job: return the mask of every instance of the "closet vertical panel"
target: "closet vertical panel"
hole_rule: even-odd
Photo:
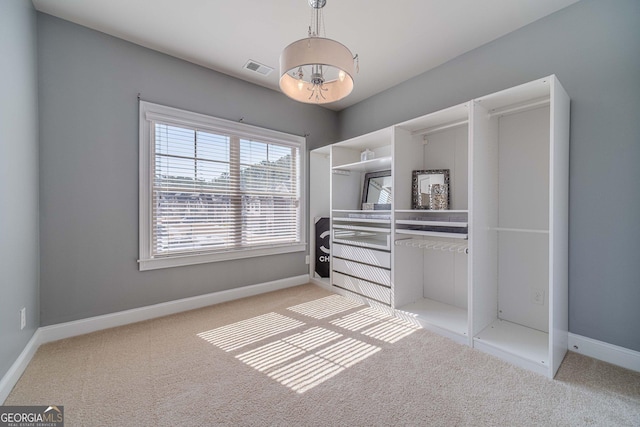
[[[411,209],[412,192],[411,187],[413,170],[421,169],[423,153],[422,144],[415,144],[411,132],[405,129],[395,127],[394,131],[393,148],[393,165],[394,187],[393,196],[395,209]],[[395,246],[392,252],[393,274],[393,305],[395,309],[422,298],[423,268],[423,261],[422,253],[416,249],[403,246]],[[402,237],[395,234],[395,226],[393,226],[393,241]]]
[[[555,375],[566,353],[568,345],[568,216],[569,184],[569,139],[570,105],[569,97],[555,76],[551,76],[551,161],[552,167],[550,173],[551,188],[550,223],[550,234],[552,238],[550,244],[550,305],[551,309],[550,330],[552,370]]]
[[[498,280],[497,261],[497,234],[496,230],[498,215],[498,135],[497,121],[491,119],[489,112],[480,104],[473,102],[471,106],[470,122],[471,136],[470,162],[472,166],[472,177],[469,188],[471,204],[469,212],[470,218],[470,251],[472,255],[471,269],[470,273],[473,278],[471,293],[472,330],[474,336],[484,329],[496,319],[498,298],[496,285]]]
[[[321,217],[330,217],[330,177],[331,173],[330,156],[330,147],[324,147],[310,151],[309,166],[309,241],[310,267],[310,278],[318,284],[329,286],[330,282],[329,278],[324,278],[316,277],[315,266],[316,255],[316,244],[315,219]],[[326,241],[330,242],[330,237],[326,237]]]

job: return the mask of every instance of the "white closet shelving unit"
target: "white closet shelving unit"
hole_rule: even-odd
[[[555,76],[550,76],[311,152],[311,188],[318,189],[313,180],[330,181],[330,195],[321,195],[319,203],[330,214],[332,234],[331,287],[338,292],[383,308],[457,341],[549,377],[554,376],[567,351],[568,331],[568,180],[569,98]],[[450,171],[450,210],[412,210],[412,170],[446,169]],[[392,209],[387,211],[362,211],[360,205],[365,173],[391,169],[392,183]],[[360,153],[367,149],[374,151],[374,160],[360,161]],[[312,216],[321,211],[312,204]]]
[[[467,345],[472,345],[468,311],[468,298],[470,285],[468,243],[469,145],[468,104],[463,104],[399,124],[395,128],[394,151],[393,155],[395,175],[394,248],[394,293],[395,307],[399,315],[415,319],[423,326]],[[448,169],[450,176],[449,188],[450,210],[412,210],[411,202],[412,188],[412,170]]]
[[[569,98],[554,75],[477,99],[473,102],[471,118],[474,145],[472,162],[473,166],[472,219],[470,226],[473,231],[471,250],[474,256],[471,268],[474,278],[472,290],[474,347],[549,377],[554,376],[567,351],[568,331],[568,178]]]
[[[390,309],[392,302],[391,265],[392,229],[391,210],[361,210],[361,201],[366,173],[392,169],[392,133],[389,128],[365,135],[332,145],[331,150],[331,219],[332,236],[331,285],[339,292],[364,301],[370,304]],[[367,149],[374,153],[374,159],[362,160],[361,153]]]

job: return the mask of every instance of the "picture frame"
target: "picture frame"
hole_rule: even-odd
[[[416,170],[412,171],[412,205],[411,209],[416,210],[430,210],[431,208],[429,204],[430,188],[429,186],[433,184],[443,184],[449,187],[450,181],[450,169],[430,169],[428,170]],[[448,191],[447,196],[448,205],[450,206],[450,191]]]

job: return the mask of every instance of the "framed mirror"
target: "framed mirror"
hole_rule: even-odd
[[[449,174],[449,169],[440,169],[436,170],[414,170],[412,173],[412,209],[434,209],[430,205],[430,200],[432,185],[436,184],[443,185],[446,190],[446,205],[450,205],[450,193],[448,190],[450,181]]]
[[[387,210],[391,209],[392,183],[391,170],[384,170],[386,171],[370,172],[365,174],[361,205],[363,210]]]

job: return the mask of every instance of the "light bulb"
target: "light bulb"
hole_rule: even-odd
[[[340,69],[338,77],[341,82],[344,81],[346,75],[344,71]]]
[[[304,85],[304,81],[301,79],[299,79],[297,84],[298,88],[301,91],[302,90]]]

